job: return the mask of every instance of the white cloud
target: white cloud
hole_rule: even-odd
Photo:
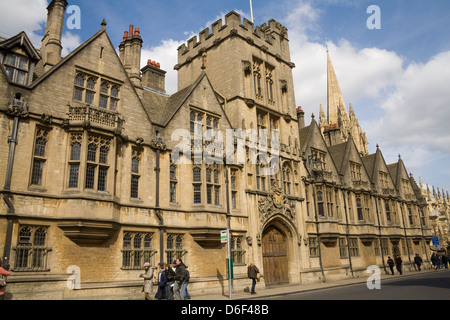
[[[46,8],[48,4],[47,0],[16,0],[12,1],[6,0],[0,0],[0,36],[7,37],[13,36],[22,31],[25,31],[34,45],[40,48],[40,44],[42,37],[36,33],[43,34],[47,17],[47,12]]]
[[[22,31],[25,31],[33,44],[36,48],[40,48],[41,44],[42,36],[45,30],[45,25],[47,18],[47,12],[48,0],[16,0],[12,1],[0,0],[0,36],[8,38]],[[65,56],[81,44],[81,40],[80,36],[69,32],[65,32],[62,37],[62,45],[63,47],[62,56]]]
[[[62,37],[61,41],[63,48],[62,52],[62,56],[64,57],[79,46],[80,46],[82,42],[80,36],[76,34],[74,34],[70,32],[65,32]]]
[[[450,132],[448,128],[450,120],[450,111],[448,104],[450,76],[450,50],[437,55],[424,64],[417,64],[413,63],[408,66],[397,83],[395,91],[389,96],[381,106],[384,110],[386,115],[381,124],[378,134],[387,144],[424,146],[428,150],[440,151],[450,155]]]
[[[376,48],[366,48],[359,50],[344,38],[337,44],[332,42],[320,43],[309,40],[305,34],[301,33],[289,32],[291,47],[291,59],[296,65],[293,74],[297,104],[302,106],[305,111],[317,114],[320,103],[326,109],[327,95],[327,59],[326,50],[329,50],[334,68],[346,103],[352,103],[354,106],[363,101],[380,99],[382,95],[392,90],[402,76],[403,71],[402,67],[403,61],[396,53]]]

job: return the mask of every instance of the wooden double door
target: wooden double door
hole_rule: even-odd
[[[270,226],[263,232],[262,243],[262,249],[264,272],[264,278],[266,285],[273,285],[289,283],[288,264],[288,248],[286,235],[275,226]]]

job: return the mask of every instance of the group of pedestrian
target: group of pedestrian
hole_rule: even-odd
[[[396,260],[393,260],[389,255],[387,261],[387,262],[392,274],[393,276],[394,274],[394,265],[395,265],[398,272],[402,275],[402,260],[400,256],[398,255],[397,255],[393,258]]]
[[[443,268],[448,269],[448,266],[449,262],[447,257],[445,254],[441,256],[435,253],[433,253],[431,257],[432,267],[436,270]],[[394,259],[396,260],[394,260],[389,256],[388,256],[387,262],[391,271],[392,275],[394,275],[394,266],[395,264],[397,270],[401,275],[402,273],[402,260],[400,256],[396,255]],[[417,254],[415,254],[414,261],[415,266],[416,266],[418,271],[421,271],[421,267],[423,263],[423,261],[421,257]]]
[[[448,258],[445,254],[441,255],[441,256],[435,253],[433,253],[431,257],[431,259],[432,265],[435,270],[441,269],[443,268],[448,269],[448,262],[449,264]]]
[[[156,281],[158,288],[154,298],[160,300],[181,300],[190,299],[190,295],[187,288],[190,280],[190,274],[187,266],[183,263],[181,259],[176,259],[173,263],[174,268],[169,264],[159,263],[159,269]],[[145,273],[140,275],[144,280],[143,292],[145,293],[145,299],[150,301],[151,297],[150,295],[153,291],[153,279],[154,269],[150,267],[150,263],[145,263],[144,266]]]

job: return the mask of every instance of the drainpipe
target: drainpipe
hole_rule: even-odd
[[[152,142],[152,147],[156,152],[156,166],[154,170],[156,174],[156,179],[155,183],[156,185],[155,198],[156,196],[155,203],[155,214],[159,220],[160,242],[160,263],[164,263],[164,220],[162,216],[159,202],[160,190],[160,164],[161,150],[165,150],[166,146],[164,142],[164,139],[160,136],[158,131],[156,131],[156,138]],[[170,261],[167,262],[170,263]]]
[[[375,203],[377,216],[379,233],[379,239],[380,247],[382,258],[383,267],[386,274],[388,274],[388,272],[386,268],[384,256],[383,252],[382,239],[381,227],[380,218],[380,213],[378,209],[378,200],[375,196]]]
[[[315,191],[316,187],[314,183],[313,186],[313,196],[315,212],[316,228],[318,244],[319,254],[319,262],[321,270],[322,276],[322,281],[325,282],[325,275],[322,261],[321,244],[321,239],[319,229],[319,224],[317,212],[316,196],[316,192]]]
[[[344,188],[343,193],[344,207],[344,211],[346,220],[346,236],[348,255],[350,268],[352,276],[352,278],[354,278],[354,274],[352,264],[351,254],[350,250],[349,239],[349,224],[347,208],[346,202],[347,204],[346,197],[346,191]]]
[[[155,213],[158,219],[159,219],[160,243],[160,263],[164,263],[164,221],[162,216],[161,213],[159,202],[160,176],[160,150],[158,147],[156,150],[156,166],[154,170],[155,170],[156,174],[156,192],[155,209]]]
[[[316,227],[317,238],[318,242],[319,256],[319,262],[322,275],[323,282],[325,282],[325,275],[322,262],[321,245],[321,239],[319,231],[319,225],[317,211],[316,194],[315,189],[316,191],[316,187],[314,183],[312,183],[313,198],[314,206],[314,212]],[[308,168],[311,160],[312,155],[308,157],[308,166],[306,162],[306,158],[302,156],[305,169],[307,170],[308,176],[308,177],[312,177],[313,175]]]
[[[411,268],[412,263],[411,260],[409,247],[408,242],[407,232],[406,228],[405,219],[403,212],[403,203],[400,203],[400,206],[402,218],[404,232],[405,236],[405,240],[406,244],[408,257],[409,261],[409,270],[411,273],[412,266]]]
[[[425,246],[425,240],[424,229],[425,225],[422,224],[422,220],[420,216],[420,212],[422,212],[422,215],[425,217],[424,207],[422,208],[419,203],[419,205],[418,206],[420,210],[419,213],[419,220],[421,228],[422,236],[422,242],[423,240],[422,246],[423,244],[422,251]],[[428,254],[426,249],[425,248],[425,253],[426,261],[429,262],[429,259]]]
[[[10,263],[9,265],[12,238],[13,220],[15,219],[15,209],[13,204],[11,201],[11,196],[10,191],[12,176],[12,172],[14,161],[15,152],[15,148],[17,143],[18,127],[19,123],[19,117],[16,115],[13,122],[12,134],[8,141],[10,146],[8,160],[5,182],[3,198],[8,208],[7,219],[7,230],[4,250],[3,257],[3,264],[5,268],[9,269]]]

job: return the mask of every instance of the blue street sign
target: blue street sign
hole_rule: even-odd
[[[437,237],[433,237],[432,240],[432,244],[435,245],[439,245],[439,238]]]

